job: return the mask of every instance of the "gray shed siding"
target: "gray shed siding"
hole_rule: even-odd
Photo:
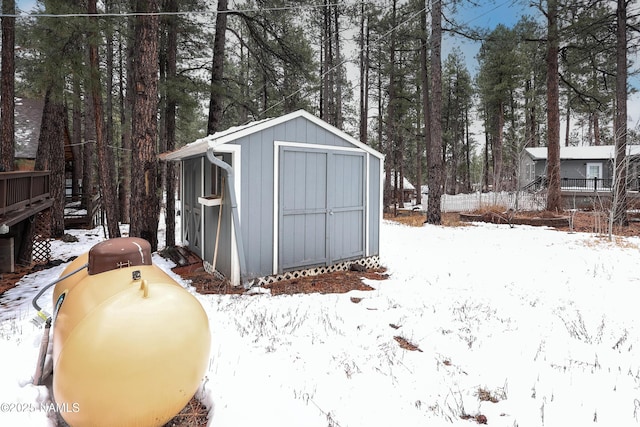
[[[381,177],[383,160],[374,150],[370,151],[349,137],[338,132],[313,117],[292,114],[292,118],[275,122],[271,125],[246,128],[235,134],[228,132],[216,146],[215,139],[208,143],[216,156],[220,157],[234,169],[241,237],[245,262],[244,279],[262,277],[281,272],[335,263],[379,254],[381,212]],[[213,264],[217,244],[216,269],[227,277],[237,279],[237,263],[232,226],[233,221],[229,195],[226,187],[222,207],[210,198],[206,202],[197,198],[217,192],[212,187],[212,175],[216,169],[201,150],[201,144],[185,148],[183,157],[173,157],[183,161],[183,242],[209,264]],[[220,236],[216,236],[219,214],[221,218]]]
[[[369,255],[379,255],[380,237],[380,232],[379,225],[381,222],[382,209],[381,211],[382,202],[381,197],[382,188],[381,179],[383,175],[382,166],[382,161],[372,155],[368,156],[369,162],[369,174],[368,179],[369,183],[368,206],[369,224],[368,235],[369,239],[368,244]]]
[[[183,162],[182,168],[183,182],[181,226],[183,239],[187,243],[189,248],[198,256],[203,257],[201,234],[201,223],[202,207],[198,202],[198,197],[201,196],[202,170],[201,171],[202,157],[187,159]]]
[[[241,156],[242,190],[240,201],[241,211],[240,221],[242,229],[246,259],[247,274],[249,277],[270,274],[272,269],[273,247],[273,223],[274,219],[273,206],[274,189],[273,172],[274,157],[272,141],[273,129],[269,128],[263,131],[238,140],[233,143],[242,146]]]
[[[215,252],[216,238],[218,247],[216,258],[216,264],[215,269],[227,277],[231,277],[231,226],[224,226],[231,223],[231,211],[228,192],[225,187],[224,199],[228,203],[223,203],[222,208],[219,206],[203,206],[202,208],[204,219],[204,238],[205,244],[201,256],[203,260],[213,263]],[[212,184],[212,174],[214,169],[208,160],[204,159],[204,196],[213,193]],[[233,167],[231,154],[227,153],[217,155],[222,156],[222,160],[229,164]],[[220,236],[217,235],[218,214],[222,211],[222,215],[220,231]]]
[[[331,146],[342,148],[355,148],[350,142],[304,118],[299,117],[294,119],[249,135],[229,143],[241,145],[242,177],[242,187],[240,205],[243,236],[248,276],[265,276],[273,273],[274,245],[274,164],[274,141]],[[378,222],[379,224],[380,182],[371,182],[369,198],[370,219],[375,226],[371,226],[370,247],[371,254],[378,255],[379,238]],[[379,177],[380,167],[380,160],[369,155],[372,165],[371,176]]]

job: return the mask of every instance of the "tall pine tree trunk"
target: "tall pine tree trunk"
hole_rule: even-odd
[[[552,211],[558,211],[562,210],[560,179],[560,130],[559,107],[559,86],[558,63],[559,45],[558,24],[557,20],[558,8],[558,4],[557,0],[547,0],[548,38],[547,55],[546,59],[547,69],[547,134],[548,141],[547,148],[547,175],[548,183],[547,210]]]
[[[73,155],[72,176],[72,201],[78,201],[81,193],[80,188],[80,183],[82,179],[83,168],[82,129],[82,108],[80,80],[79,74],[74,73],[72,77],[73,94],[72,95],[72,118],[71,141],[71,147]]]
[[[93,103],[93,110],[96,129],[96,139],[99,181],[102,201],[107,223],[108,238],[120,237],[120,232],[117,214],[116,198],[114,186],[114,180],[111,173],[111,168],[112,162],[108,153],[107,142],[105,141],[104,116],[101,89],[99,64],[97,40],[97,35],[94,31],[90,31],[88,35],[89,45],[90,75],[89,79],[90,93]],[[97,14],[96,0],[88,0],[88,14],[93,15]]]
[[[228,0],[218,0],[216,19],[212,66],[209,113],[207,129],[207,134],[211,135],[218,131],[222,117],[222,97],[224,89],[223,87],[224,63],[226,33]]]
[[[50,170],[50,192],[53,203],[51,210],[51,236],[55,238],[64,235],[65,176],[64,171],[65,162],[64,153],[64,138],[65,110],[62,100],[62,89],[53,84],[47,90],[45,97],[35,166],[35,170]]]
[[[1,121],[0,144],[0,171],[8,171],[14,169],[14,146],[15,130],[14,111],[15,105],[14,101],[15,93],[15,61],[14,57],[15,39],[15,16],[6,16],[15,14],[15,0],[2,0],[2,9],[3,15],[1,19],[2,45],[1,58],[2,62],[1,67],[1,101],[0,108]]]
[[[627,18],[626,9],[626,4],[627,0],[617,0],[617,29],[616,56],[617,60],[616,69],[616,105],[615,128],[615,179],[614,188],[615,192],[614,215],[614,222],[623,226],[629,226],[627,211],[628,204],[626,180],[627,182],[627,161],[626,157],[627,145],[627,59],[626,22]]]
[[[367,22],[365,12],[365,3],[361,2],[360,14],[361,12],[360,21],[359,59],[360,83],[359,121],[359,140],[365,144],[367,144],[368,108],[368,71],[369,67],[368,60],[368,24],[365,31],[365,25]]]
[[[333,17],[333,29],[334,59],[335,64],[332,68],[333,70],[335,90],[334,115],[332,124],[338,128],[343,129],[342,104],[342,81],[341,74],[339,71],[340,67],[336,64],[341,64],[340,47],[339,10],[338,5],[334,5],[332,8],[334,14]]]
[[[166,165],[166,212],[165,219],[166,223],[165,244],[168,247],[175,246],[175,201],[176,183],[175,162],[168,162]],[[171,16],[168,22],[167,35],[166,70],[168,87],[175,83],[177,68],[177,21],[175,16]],[[170,151],[175,149],[176,127],[176,110],[177,102],[175,98],[175,90],[169,89],[167,93],[165,120],[166,144],[166,149]],[[177,0],[167,0],[167,12],[178,12],[178,7]]]
[[[423,7],[420,15],[421,37],[420,59],[421,67],[422,101],[422,111],[424,126],[424,147],[430,148],[431,132],[430,98],[428,64],[428,54],[427,49],[428,45],[427,24],[427,14],[426,7]],[[422,191],[421,187],[423,182],[422,173],[423,165],[422,167],[423,149],[421,148],[418,153],[417,188],[418,195],[417,203],[422,205]]]
[[[157,114],[158,108],[158,78],[157,74],[158,58],[158,30],[159,24],[157,0],[137,0],[136,11],[142,15],[137,16],[134,55],[136,59],[133,72],[134,95],[132,125],[132,139],[137,142],[132,146],[132,179],[130,236],[140,237],[149,241],[152,251],[156,251],[158,246],[157,236],[160,200],[157,180],[158,163],[156,155],[156,146],[158,134]]]
[[[498,101],[497,108],[497,113],[494,119],[495,121],[495,129],[492,140],[493,174],[493,190],[497,192],[502,191],[503,183],[503,142],[504,120],[504,104],[502,101]]]
[[[120,166],[118,196],[120,208],[120,222],[126,224],[130,224],[131,200],[131,178],[132,146],[131,139],[132,127],[131,123],[133,100],[133,78],[125,78],[125,75],[130,77],[133,76],[133,43],[128,43],[123,50],[123,38],[120,34],[119,43],[119,80],[120,82],[119,89],[120,116],[122,129],[121,138],[122,154]],[[130,18],[127,24],[133,29],[134,27],[134,20]]]
[[[430,44],[431,48],[431,81],[430,128],[431,138],[429,143],[427,156],[429,193],[427,211],[427,222],[431,224],[441,224],[441,198],[443,190],[444,172],[443,157],[441,111],[442,113],[442,79],[441,56],[442,28],[441,20],[442,16],[442,5],[440,0],[432,0],[432,28]]]
[[[397,214],[397,201],[398,175],[396,151],[394,145],[397,136],[396,131],[396,69],[395,62],[396,56],[395,45],[395,33],[391,33],[389,60],[389,75],[388,98],[387,116],[386,125],[386,142],[384,152],[387,160],[385,163],[385,182],[383,192],[383,198],[386,208],[393,202],[393,213]],[[396,10],[397,0],[392,0],[392,16],[391,27],[395,29],[396,23]],[[393,181],[391,178],[393,173]]]
[[[93,113],[93,104],[89,96],[84,96],[84,112],[83,116],[84,122],[84,134],[83,157],[82,194],[82,205],[89,213],[93,207],[93,196],[95,188],[94,170],[96,130],[95,129],[95,117]]]

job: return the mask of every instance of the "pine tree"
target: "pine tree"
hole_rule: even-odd
[[[112,162],[108,153],[105,129],[103,106],[101,90],[101,83],[98,53],[97,36],[95,29],[91,28],[87,38],[89,42],[89,61],[90,73],[89,77],[90,93],[93,104],[93,110],[96,127],[96,139],[98,167],[98,173],[100,185],[102,203],[105,213],[107,223],[108,237],[111,238],[120,237],[120,231],[117,214],[116,197],[114,186],[114,180],[111,169]],[[97,14],[96,0],[88,0],[88,14],[93,15]],[[97,22],[93,20],[94,24]]]
[[[136,0],[136,12],[140,14],[136,18],[134,49],[133,85],[134,93],[132,123],[132,139],[137,142],[133,144],[132,161],[131,221],[130,230],[131,236],[144,238],[150,242],[152,251],[157,250],[158,244],[157,236],[160,198],[157,180],[158,162],[156,155],[156,145],[158,134],[157,118],[158,106],[158,78],[157,74],[158,60],[158,34],[159,24],[157,0]]]
[[[1,19],[2,43],[2,47],[1,58],[2,62],[1,69],[1,98],[0,111],[1,119],[0,146],[0,171],[6,171],[13,170],[14,166],[15,125],[14,116],[15,102],[14,104],[15,92],[15,60],[14,56],[15,40],[15,17],[11,16],[15,14],[15,0],[2,0],[2,9],[3,15]]]

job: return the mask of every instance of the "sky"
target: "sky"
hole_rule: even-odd
[[[541,19],[540,11],[533,7],[527,6],[532,2],[525,0],[493,0],[495,1],[479,2],[482,4],[475,6],[470,6],[465,2],[458,8],[453,16],[462,24],[484,28],[493,29],[500,23],[510,28],[517,23],[522,16],[528,15],[534,19]],[[464,54],[469,71],[474,75],[478,70],[478,63],[475,58],[480,48],[480,43],[462,39],[460,36],[446,38],[443,42],[443,60],[454,47],[458,47]],[[628,128],[634,128],[640,127],[640,93],[630,95],[628,102]],[[633,75],[629,73],[628,84],[640,91],[640,75]],[[633,66],[636,70],[640,68],[640,55],[636,54],[627,58],[635,62]]]
[[[198,295],[188,282],[171,272],[172,263],[154,254],[154,263],[197,299],[207,313],[211,334],[210,360],[196,397],[209,409],[208,425],[219,427],[348,427],[401,425],[470,427],[481,414],[494,427],[562,427],[575,425],[636,426],[640,423],[640,329],[635,296],[640,280],[637,264],[640,237],[613,239],[593,233],[572,233],[539,227],[498,225],[482,223],[457,227],[433,226],[409,227],[386,221],[381,224],[380,258],[390,277],[386,280],[364,280],[373,290],[334,294],[273,295],[264,291],[255,295]],[[43,330],[30,323],[35,314],[30,301],[40,288],[58,277],[68,263],[26,276],[0,299],[0,422],[2,426],[51,427],[56,425],[48,388],[31,385]],[[51,242],[52,257],[63,261],[86,251],[104,238],[101,228],[90,230],[66,230],[80,239],[77,243]],[[52,289],[38,301],[49,314],[53,312]],[[399,346],[403,339],[419,349],[412,352]],[[67,410],[91,411],[80,401],[78,408],[68,404]],[[95,310],[108,310],[115,297],[99,305]],[[135,388],[137,383],[128,381],[122,387]],[[128,333],[144,322],[132,322]],[[134,363],[123,352],[124,364]],[[102,341],[101,332],[96,330],[96,340]],[[161,225],[159,241],[165,241]]]
[[[536,16],[536,11],[530,8],[521,6],[522,0],[500,0],[493,2],[481,2],[481,4],[476,6],[471,6],[464,2],[456,8],[452,16],[459,25],[485,29],[494,29],[497,25],[502,24],[508,27],[514,26],[524,14],[528,14],[531,16]],[[443,59],[454,47],[458,47],[464,54],[468,65],[469,71],[474,75],[478,70],[478,63],[475,57],[478,53],[481,43],[463,39],[461,36],[451,36],[446,33],[443,45]],[[444,14],[450,14],[453,12],[449,9]]]

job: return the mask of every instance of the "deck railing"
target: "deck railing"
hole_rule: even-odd
[[[561,178],[560,185],[562,190],[592,192],[611,192],[613,183],[612,179],[608,178],[607,179],[594,177],[595,178]],[[548,180],[546,176],[540,176],[522,188],[524,190],[535,191],[547,188],[548,184]],[[628,179],[628,189],[634,190],[638,188],[638,180]]]
[[[26,172],[0,172],[0,215],[5,215],[12,212],[18,211],[38,202],[46,199],[50,197],[50,173],[47,171],[28,171]]]
[[[588,191],[596,192],[599,191],[611,191],[612,187],[612,179],[606,179],[594,177],[595,178],[561,178],[561,189],[565,190]]]

